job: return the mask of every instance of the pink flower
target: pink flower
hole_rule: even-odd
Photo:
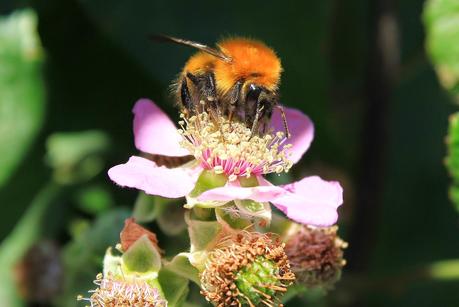
[[[314,128],[309,118],[297,109],[284,108],[292,137],[287,140],[280,131],[284,130],[280,112],[275,111],[272,118],[272,129],[277,132],[264,137],[253,137],[247,134],[245,126],[221,121],[214,127],[215,119],[206,113],[179,121],[182,128],[178,130],[170,119],[149,99],[141,99],[134,105],[134,129],[135,145],[141,152],[168,157],[176,157],[195,156],[194,160],[178,167],[172,168],[161,166],[150,160],[139,156],[132,156],[127,163],[112,167],[108,173],[109,177],[119,185],[143,190],[148,194],[170,198],[189,197],[202,171],[207,170],[226,176],[228,180],[224,186],[207,190],[193,198],[196,203],[215,202],[219,205],[235,200],[252,200],[258,202],[270,202],[292,219],[300,223],[319,226],[333,225],[337,219],[337,209],[342,203],[342,189],[339,183],[334,181],[327,182],[316,176],[308,177],[296,182],[282,186],[274,186],[263,177],[266,173],[287,171],[293,163],[298,162],[309,147],[313,138]],[[242,183],[244,178],[257,178],[257,184],[248,186]],[[286,140],[291,144],[285,145]]]

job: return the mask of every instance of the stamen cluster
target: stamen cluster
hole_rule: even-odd
[[[201,166],[206,169],[213,170],[217,173],[224,173],[228,176],[230,181],[236,180],[238,176],[245,176],[247,177],[275,172],[276,173],[286,172],[291,168],[292,163],[288,158],[287,150],[292,146],[288,144],[281,146],[286,142],[286,138],[283,132],[272,133],[268,133],[261,135],[254,134],[245,124],[237,121],[231,121],[224,116],[214,117],[205,112],[187,118],[184,114],[181,115],[182,119],[179,123],[182,127],[179,131],[183,137],[182,146],[190,151],[190,152],[197,160],[201,162]]]
[[[290,268],[288,260],[284,250],[284,244],[277,239],[273,239],[272,235],[243,231],[226,239],[214,250],[210,254],[206,262],[204,271],[200,275],[202,291],[207,300],[219,307],[228,306],[257,306],[261,304],[268,306],[283,306],[278,300],[280,294],[284,293],[295,278]]]
[[[337,236],[338,226],[319,228],[315,228],[307,226],[303,226],[287,241],[285,251],[288,256],[292,269],[296,276],[298,282],[310,287],[315,287],[320,286],[326,288],[332,287],[335,282],[339,280],[342,268],[346,263],[343,257],[343,250],[349,245]]]
[[[100,273],[94,282],[98,287],[97,289],[90,291],[91,295],[90,298],[85,298],[79,295],[78,300],[85,300],[89,302],[91,307],[104,307],[127,306],[163,307],[167,307],[167,302],[159,296],[158,290],[150,286],[149,284],[142,280],[116,280],[109,276],[104,278]]]

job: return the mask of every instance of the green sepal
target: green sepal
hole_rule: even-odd
[[[122,266],[122,259],[121,255],[113,255],[113,251],[111,247],[109,247],[106,252],[104,257],[103,264],[103,275],[106,276],[110,275],[116,278],[124,276],[121,270]]]
[[[241,218],[247,220],[251,221],[254,225],[269,225],[271,221],[271,207],[269,203],[265,202],[259,202],[248,199],[243,200],[235,200],[234,203],[240,212]],[[243,177],[239,178],[239,182],[242,187],[254,187],[259,186],[258,178],[254,176],[247,177]]]
[[[189,259],[190,255],[189,253],[180,253],[174,257],[171,261],[164,264],[164,268],[182,277],[192,281],[197,284],[200,285],[199,276],[199,272],[191,263]]]
[[[269,232],[275,233],[277,234],[285,241],[287,236],[291,233],[293,227],[296,231],[296,226],[297,224],[292,222],[292,221],[279,214],[274,213],[272,216],[271,223],[269,228]]]
[[[185,213],[185,220],[188,226],[188,231],[190,239],[190,253],[188,257],[190,264],[197,268],[200,271],[204,269],[204,264],[207,258],[208,250],[210,250],[214,247],[216,242],[221,235],[223,230],[223,225],[218,221],[204,221],[192,218],[190,212]]]
[[[263,228],[269,226],[271,221],[271,207],[269,203],[261,203],[250,200],[236,200],[223,206],[215,208],[217,219],[228,224],[232,229],[244,229],[253,225],[255,226],[262,225]]]
[[[231,207],[234,206],[234,202],[231,203],[223,207],[216,208],[215,211],[218,220],[227,224],[232,228],[235,229],[245,229],[253,224],[251,220],[245,218],[241,218],[237,215],[231,213]]]
[[[136,200],[134,204],[133,217],[138,223],[145,223],[154,221],[163,211],[163,206],[161,206],[162,199],[159,197],[148,195],[141,191],[138,195]]]
[[[160,283],[158,281],[158,270],[153,270],[144,272],[131,270],[127,266],[124,259],[125,254],[121,255],[113,255],[113,250],[110,246],[105,253],[103,264],[103,276],[111,276],[112,279],[117,280],[142,280],[149,284],[152,287],[158,290],[161,297],[165,297],[163,290]],[[138,242],[147,235],[145,235],[138,240],[133,244],[129,250]],[[147,245],[144,243],[140,243],[143,244]]]
[[[184,305],[187,296],[189,292],[189,281],[185,278],[181,277],[170,270],[166,268],[162,268],[159,273],[158,280],[160,285],[163,290],[163,296],[168,302],[167,307],[179,307]]]
[[[122,258],[124,266],[128,269],[128,271],[140,273],[149,273],[158,272],[161,267],[161,257],[155,246],[152,244],[147,235],[143,235],[123,254]]]
[[[188,229],[190,238],[191,248],[191,252],[200,251],[206,250],[215,240],[217,236],[222,230],[222,226],[219,222],[215,221],[204,221],[191,219],[187,213],[186,220],[188,225]]]

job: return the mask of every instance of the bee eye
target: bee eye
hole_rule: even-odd
[[[256,103],[260,94],[262,90],[262,88],[256,85],[250,83],[246,98],[247,102],[249,102]]]

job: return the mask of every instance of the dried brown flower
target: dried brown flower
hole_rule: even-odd
[[[134,218],[129,218],[125,220],[125,225],[123,229],[120,234],[121,247],[123,251],[127,251],[131,245],[144,235],[147,235],[149,239],[158,250],[160,250],[158,246],[158,241],[156,235],[152,232],[148,230],[136,223]]]
[[[346,262],[343,257],[343,249],[347,247],[347,243],[337,236],[338,226],[319,228],[303,226],[289,238],[286,244],[285,251],[288,256],[292,269],[296,276],[298,282],[310,287],[322,286],[326,288],[332,287],[335,282],[339,280],[342,268]]]

